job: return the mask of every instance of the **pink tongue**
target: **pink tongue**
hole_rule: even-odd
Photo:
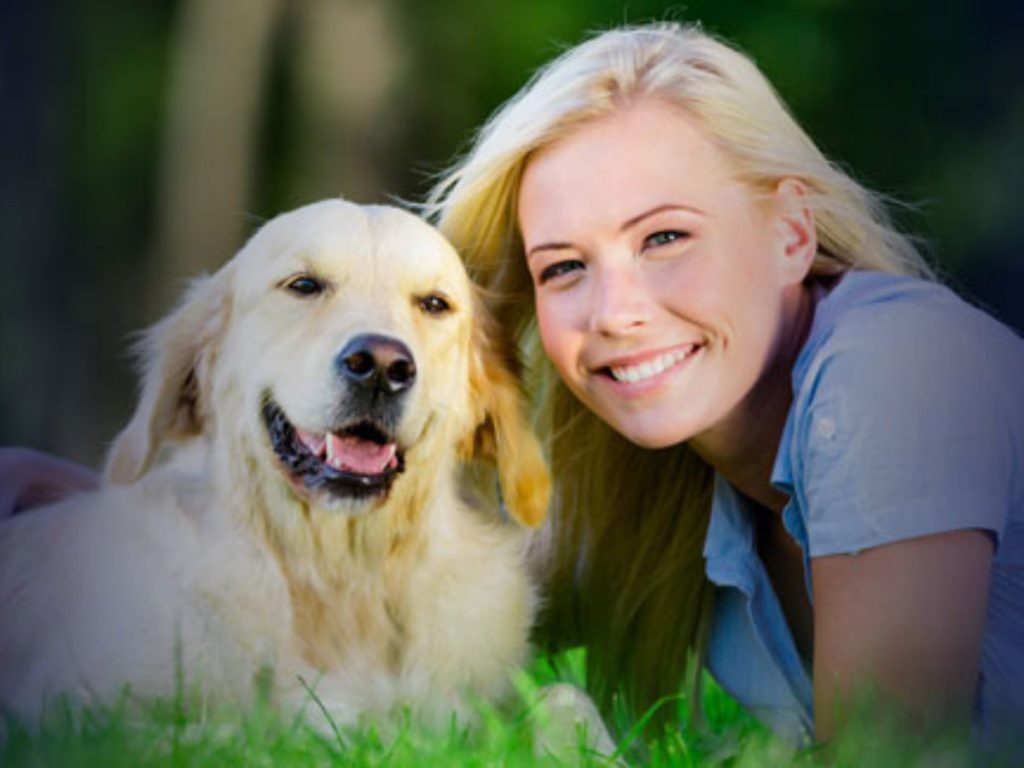
[[[396,446],[392,443],[383,445],[351,436],[340,437],[330,433],[326,435],[326,463],[335,469],[369,475],[379,474],[389,467],[395,457]]]

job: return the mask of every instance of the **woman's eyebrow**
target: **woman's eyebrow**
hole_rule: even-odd
[[[667,211],[683,211],[697,214],[702,216],[705,215],[704,211],[696,207],[682,204],[668,203],[664,203],[653,207],[642,212],[630,218],[621,225],[620,230],[622,233],[646,219],[657,214]]]
[[[536,252],[548,250],[565,250],[573,248],[572,244],[565,242],[553,242],[549,243],[542,243],[534,246],[529,249],[526,254],[527,261]]]
[[[706,215],[701,209],[688,205],[672,203],[663,203],[655,206],[631,217],[620,226],[620,232],[624,232],[634,226],[648,218],[660,213],[668,211],[684,211],[702,216]],[[568,250],[574,247],[571,243],[559,241],[553,241],[546,243],[541,243],[528,249],[526,253],[526,259],[529,260],[533,254],[540,251],[555,250]]]

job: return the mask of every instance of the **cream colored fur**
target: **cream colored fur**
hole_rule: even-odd
[[[524,569],[523,530],[542,521],[550,492],[546,466],[520,407],[516,380],[490,347],[476,297],[456,253],[434,230],[412,215],[389,207],[362,207],[333,199],[272,219],[222,270],[194,285],[182,305],[146,336],[143,384],[138,409],[110,451],[103,489],[9,519],[0,528],[0,703],[32,723],[48,699],[63,693],[80,702],[114,701],[126,685],[140,698],[175,697],[179,670],[186,690],[208,702],[249,702],[260,680],[272,679],[268,693],[276,703],[317,715],[302,681],[312,687],[333,718],[344,725],[406,705],[429,720],[464,710],[471,697],[498,698],[508,690],[508,672],[525,660],[536,595]],[[296,491],[279,465],[261,418],[261,404],[268,391],[295,425],[326,431],[348,392],[333,366],[339,350],[353,335],[369,332],[400,338],[411,350],[418,368],[396,431],[406,466],[384,498],[336,500]],[[494,460],[513,521],[467,500],[459,479],[461,462],[472,459]],[[329,287],[320,295],[302,298],[286,286],[298,274],[312,274]],[[437,315],[425,312],[420,300],[432,292],[446,296],[452,311]]]

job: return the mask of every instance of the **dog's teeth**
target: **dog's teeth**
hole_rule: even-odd
[[[326,451],[324,460],[327,465],[340,470],[344,469],[344,465],[340,457],[340,441],[332,434],[325,435],[326,441]]]

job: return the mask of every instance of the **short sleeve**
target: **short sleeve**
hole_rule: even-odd
[[[811,556],[855,552],[889,542],[959,529],[981,529],[991,532],[998,545],[1006,525],[1021,465],[1008,384],[982,325],[967,314],[968,322],[933,307],[910,304],[860,308],[835,329],[805,373],[787,426],[791,492],[798,506]]]

